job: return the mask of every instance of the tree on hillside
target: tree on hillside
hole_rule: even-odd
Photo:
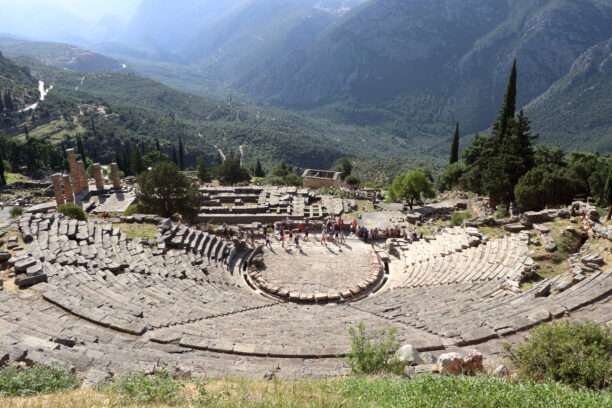
[[[286,163],[286,162],[282,161],[273,168],[271,173],[273,177],[278,177],[282,178],[287,176],[291,173],[293,172],[293,168]]]
[[[168,162],[169,158],[158,150],[154,150],[147,153],[147,154],[143,156],[143,162],[145,169],[148,169],[153,167],[157,164],[163,162]]]
[[[494,137],[498,139],[498,143],[507,136],[510,127],[510,123],[514,118],[516,114],[517,94],[518,74],[516,58],[513,63],[513,64],[508,82],[503,104],[498,117],[493,127],[493,131]]]
[[[219,167],[218,171],[219,175],[219,179],[222,184],[227,185],[232,185],[243,182],[249,181],[251,177],[247,170],[241,166],[240,159],[234,155],[230,155]]]
[[[145,167],[141,151],[137,145],[131,145],[131,153],[130,160],[132,168],[132,174],[137,175],[141,174],[145,169]]]
[[[172,150],[171,155],[172,162],[178,166],[179,165],[179,161],[177,151],[175,146],[172,146]]]
[[[608,221],[612,220],[612,168],[611,166],[609,173],[606,183],[604,191],[604,198],[606,202],[607,200],[608,212],[607,219]]]
[[[345,158],[341,160],[337,166],[337,170],[341,173],[341,179],[344,180],[349,176],[352,174],[353,169],[353,165],[351,161],[347,158]]]
[[[0,187],[3,186],[5,186],[7,183],[5,173],[5,169],[4,162],[1,154],[0,156]]]
[[[76,140],[77,144],[77,149],[82,161],[85,163],[86,162],[86,158],[85,151],[82,138],[80,135],[78,135]]]
[[[451,149],[450,164],[458,163],[459,159],[459,154],[460,134],[459,123],[457,123],[456,126],[452,144]]]
[[[188,219],[194,219],[198,212],[201,201],[199,191],[197,187],[192,181],[179,171],[175,164],[167,162],[163,162],[154,166],[152,170],[141,174],[137,180],[137,187],[136,191],[138,203],[147,211],[165,217],[170,217],[177,213]]]
[[[179,143],[178,160],[178,164],[181,171],[185,171],[185,151],[182,137],[179,137]]]
[[[421,170],[412,170],[403,175],[398,175],[393,182],[390,191],[390,198],[394,201],[407,201],[412,211],[414,207],[415,202],[427,198],[431,198],[435,197],[433,185],[425,173]]]
[[[353,175],[350,175],[352,176],[348,176],[345,180],[345,183],[352,189],[356,189],[360,186],[361,182],[361,180],[357,177]]]
[[[160,144],[159,139],[157,139],[155,140],[156,146],[156,150],[159,152],[161,152],[161,148]]]
[[[203,183],[207,183],[211,181],[212,181],[212,177],[209,171],[205,161],[203,157],[201,157],[198,161],[198,176],[199,180]]]
[[[266,176],[266,174],[263,168],[259,159],[258,159],[255,167],[254,174],[255,177],[261,178]]]

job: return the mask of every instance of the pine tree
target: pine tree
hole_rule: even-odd
[[[459,123],[457,123],[453,139],[451,150],[450,164],[458,163],[459,159],[459,150],[460,136],[460,132]]]
[[[254,176],[259,178],[264,177],[266,176],[265,171],[264,171],[260,161],[258,158],[256,165],[254,173]]]
[[[178,164],[181,171],[185,171],[185,163],[184,158],[185,154],[183,141],[181,136],[180,138],[179,136],[179,141]]]
[[[156,150],[161,153],[161,149],[159,139],[156,139]]]

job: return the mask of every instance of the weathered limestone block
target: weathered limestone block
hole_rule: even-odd
[[[103,177],[101,165],[99,163],[95,163],[93,166],[93,176],[95,180],[96,188],[98,192],[103,192],[105,187],[104,182],[104,177]]]
[[[458,375],[462,373],[463,364],[463,360],[462,356],[458,353],[453,352],[451,353],[442,354],[438,359],[438,369],[441,374]]]
[[[111,176],[112,184],[114,189],[119,189],[121,188],[121,184],[119,167],[117,163],[112,163],[111,166]]]

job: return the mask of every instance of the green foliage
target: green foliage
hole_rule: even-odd
[[[259,159],[258,158],[255,168],[254,173],[254,177],[256,177],[261,178],[266,176],[266,174]]]
[[[0,187],[7,185],[7,182],[5,174],[5,165],[1,155],[0,156]]]
[[[581,407],[598,408],[609,407],[612,403],[612,394],[608,393],[593,392],[588,390],[573,390],[558,384],[539,384],[525,383],[517,384],[507,381],[490,377],[432,376],[419,376],[408,381],[404,379],[372,379],[360,377],[347,379],[342,386],[343,397],[349,402],[346,406],[358,408],[396,408],[400,407],[413,408],[575,408]]]
[[[58,207],[57,211],[67,217],[73,219],[81,221],[85,221],[87,218],[85,211],[81,207],[76,204],[72,203],[68,203],[62,205]]]
[[[146,212],[166,217],[170,217],[177,213],[189,219],[193,218],[197,215],[200,205],[200,195],[196,185],[183,174],[180,172],[175,164],[167,162],[162,162],[153,167],[153,169],[142,174],[138,177],[137,184],[137,199],[139,204]]]
[[[11,208],[10,213],[11,218],[17,218],[21,216],[24,212],[24,210],[22,207],[16,206]]]
[[[78,380],[76,376],[62,369],[56,368],[37,366],[29,368],[20,368],[13,366],[9,366],[0,370],[0,397],[19,397],[53,393],[76,388],[79,384]]]
[[[456,188],[462,188],[462,181],[466,173],[466,168],[465,164],[458,162],[448,165],[439,177],[437,183],[437,187],[439,191],[443,192],[452,190]]]
[[[567,385],[597,389],[603,389],[612,385],[612,329],[588,322],[561,322],[536,328],[530,335],[529,340],[510,353],[512,360],[519,371],[519,375],[524,379],[540,382],[559,382]]]
[[[464,212],[456,212],[451,215],[450,223],[454,226],[462,226],[465,221],[470,219],[472,217],[471,216],[470,212],[466,211]]]
[[[355,374],[375,374],[386,373],[401,374],[404,368],[404,364],[398,360],[395,355],[400,346],[396,338],[396,331],[393,329],[386,331],[380,331],[372,333],[367,333],[364,323],[360,323],[357,327],[350,327],[349,332],[351,339],[351,350],[348,357],[348,361],[352,371]]]
[[[536,210],[540,210],[548,206],[553,206],[570,203],[577,192],[578,188],[575,180],[569,176],[565,169],[559,167],[545,166],[540,166],[531,170],[521,178],[515,189],[515,195],[517,204],[523,211]]]
[[[353,175],[350,175],[344,180],[347,185],[352,188],[355,189],[359,187],[361,183],[361,180],[357,177]]]
[[[250,181],[250,175],[247,169],[241,166],[241,163],[239,158],[232,155],[232,156],[227,157],[225,161],[218,167],[218,176],[221,183],[225,185],[232,185],[236,184]]]
[[[341,174],[341,179],[344,180],[352,174],[353,170],[353,163],[347,158],[343,158],[338,164],[336,168]]]
[[[199,404],[204,403],[207,395],[202,383],[197,382],[193,384],[197,386],[198,394],[195,400],[189,397],[185,391],[185,384],[172,378],[168,372],[164,371],[159,371],[151,375],[146,375],[142,373],[133,373],[120,378],[113,382],[109,388],[110,392],[118,395],[123,399],[122,403],[126,405],[134,403],[150,405],[163,404],[171,406],[184,406],[191,403]]]
[[[416,201],[426,198],[431,198],[435,197],[433,185],[423,170],[414,170],[406,173],[406,174],[397,176],[392,183],[390,190],[390,197],[392,201],[398,201],[407,200],[409,203],[411,209],[412,209]]]
[[[458,124],[457,122],[455,131],[451,148],[451,154],[449,164],[453,164],[458,162],[459,161],[460,135],[459,122]]]
[[[133,203],[125,210],[123,215],[126,216],[131,216],[139,214],[146,214],[146,213],[143,207],[137,203]]]
[[[292,173],[293,173],[293,168],[286,163],[286,162],[282,161],[273,168],[272,171],[271,175],[274,177],[278,177],[283,178]]]
[[[212,181],[212,175],[211,175],[204,159],[205,158],[200,158],[198,161],[197,169],[198,175],[198,179],[203,183],[207,183]]]
[[[170,159],[159,150],[153,150],[143,155],[143,163],[145,170],[153,167],[157,164],[163,162],[168,162]]]

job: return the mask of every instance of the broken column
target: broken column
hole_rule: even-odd
[[[75,194],[80,193],[81,189],[80,177],[79,172],[79,167],[77,161],[77,157],[76,152],[72,149],[67,149],[66,151],[68,162],[70,175],[71,191]]]
[[[55,174],[51,177],[55,199],[58,207],[64,204],[65,204],[64,192],[62,184],[62,175],[58,173],[59,174]]]
[[[112,163],[111,166],[111,177],[114,190],[115,189],[120,189],[121,187],[120,173],[119,168],[117,163]]]
[[[67,203],[74,203],[74,193],[72,187],[71,181],[71,177],[67,175],[66,174],[63,178],[64,184],[63,182],[64,190],[64,201]]]
[[[101,166],[98,162],[93,165],[93,176],[95,180],[96,188],[97,192],[103,192],[104,190],[104,180],[102,172]]]
[[[78,168],[79,180],[79,188],[80,192],[87,192],[89,191],[89,187],[88,176],[86,171],[85,166],[83,161],[78,161],[77,164]]]

